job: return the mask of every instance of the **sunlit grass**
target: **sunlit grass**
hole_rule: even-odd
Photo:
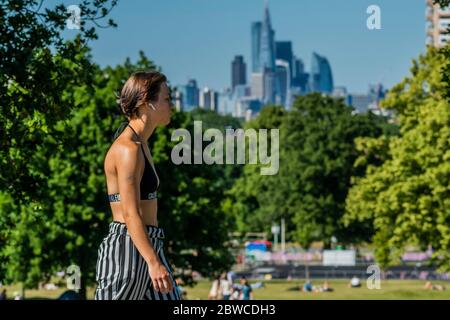
[[[381,289],[368,289],[363,281],[361,288],[347,288],[348,280],[328,280],[329,286],[333,288],[334,292],[304,292],[291,290],[303,284],[303,280],[293,280],[289,282],[285,280],[273,280],[269,281],[264,281],[265,287],[254,290],[254,296],[256,300],[273,299],[296,300],[313,300],[330,299],[337,300],[342,299],[346,300],[373,299],[400,299],[404,300],[417,299],[450,299],[450,282],[440,281],[433,282],[433,284],[438,284],[446,286],[446,291],[431,291],[424,289],[425,280],[381,280]],[[187,299],[191,300],[206,299],[211,285],[209,281],[203,280],[193,287],[185,287],[187,294]],[[25,294],[27,299],[56,299],[67,289],[59,288],[54,290],[26,290]],[[16,285],[14,286],[6,286],[8,298],[12,300],[14,292],[20,292],[20,286]],[[87,296],[89,300],[94,298],[94,288],[88,288]],[[323,285],[323,280],[313,280],[313,285]],[[251,284],[257,281],[250,281]]]
[[[289,290],[304,284],[302,280],[294,280],[290,282],[283,280],[272,280],[270,281],[264,281],[265,287],[254,290],[254,298],[257,300],[272,299],[295,300],[314,300],[331,299],[335,300],[342,299],[346,300],[373,299],[450,299],[450,282],[441,281],[433,282],[433,284],[440,284],[446,286],[448,290],[442,291],[431,291],[423,289],[426,281],[418,280],[381,280],[381,289],[368,289],[363,281],[361,288],[348,288],[348,280],[328,280],[329,286],[333,288],[334,292],[305,292]],[[211,285],[209,281],[201,281],[193,288],[187,288],[188,295],[188,299],[207,299],[208,293]],[[312,285],[323,285],[323,280],[313,280]]]

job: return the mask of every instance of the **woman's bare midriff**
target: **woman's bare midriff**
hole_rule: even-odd
[[[151,200],[141,200],[140,205],[139,212],[142,218],[144,224],[149,225],[158,226],[157,217],[157,202],[156,198]],[[111,202],[110,205],[112,213],[113,220],[118,222],[125,223],[123,216],[123,210],[120,202]]]
[[[106,154],[104,166],[107,185],[108,194],[116,193],[112,190],[118,190],[117,174],[115,164],[116,159],[120,159],[121,155],[116,150],[117,143],[122,143],[121,134],[112,145]],[[144,224],[149,225],[158,226],[157,217],[157,199],[150,200],[139,200],[139,213]],[[110,202],[110,209],[111,207],[113,221],[125,223],[121,201],[117,202]],[[141,177],[144,169],[143,159],[142,164]]]

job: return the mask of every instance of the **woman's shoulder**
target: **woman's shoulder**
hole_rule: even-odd
[[[110,148],[115,153],[123,154],[127,153],[136,154],[140,151],[141,145],[141,143],[136,141],[131,140],[124,137],[118,137],[113,143]]]
[[[140,144],[130,140],[118,138],[113,143],[108,151],[107,156],[116,163],[118,164],[135,163],[142,160],[140,157]],[[114,161],[119,160],[121,161]]]

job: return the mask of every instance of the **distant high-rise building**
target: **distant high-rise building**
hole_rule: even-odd
[[[237,99],[250,96],[251,94],[251,89],[249,86],[245,85],[237,85],[234,90],[234,95],[236,99]]]
[[[177,111],[182,111],[183,109],[182,100],[183,102],[183,96],[181,92],[177,90],[174,93],[175,107]]]
[[[254,98],[262,100],[264,96],[264,74],[262,73],[252,73],[251,78],[251,96],[256,97]]]
[[[244,98],[237,100],[236,107],[236,116],[239,117],[244,117],[246,121],[250,120],[251,117],[254,116],[253,117],[259,113],[262,106],[261,101],[252,97],[244,97]]]
[[[349,104],[354,107],[357,113],[363,113],[367,112],[371,103],[371,99],[369,95],[367,94],[352,94],[350,95],[349,96]]]
[[[289,73],[290,75],[290,64],[286,60],[276,59],[275,86],[275,102],[276,104],[285,106],[288,110],[290,107],[290,93],[291,83]]]
[[[283,60],[288,62],[290,70],[289,74],[291,80],[293,76],[293,57],[292,42],[290,41],[276,41],[276,59],[279,60]]]
[[[295,57],[293,59],[294,68],[293,66],[293,76],[296,77],[305,72],[305,69],[303,61],[299,58]]]
[[[379,84],[371,85],[369,87],[368,95],[370,99],[369,111],[370,110],[376,114],[390,117],[393,113],[391,110],[381,108],[381,102],[385,97],[387,93],[387,91],[380,82]]]
[[[265,104],[275,102],[275,62],[276,58],[275,31],[272,29],[268,5],[267,1],[264,10],[263,22],[256,22],[252,24],[252,64],[251,93],[254,98],[262,100]]]
[[[381,83],[380,83],[373,85],[369,85],[369,95],[374,102],[378,105],[384,98],[386,94],[387,91],[386,91]]]
[[[261,30],[260,55],[260,68],[263,70],[267,69],[273,72],[275,69],[275,33],[271,25],[269,10],[267,1],[264,12],[264,18],[262,22]]]
[[[264,104],[274,104],[275,102],[276,89],[275,82],[275,77],[276,73],[270,69],[269,68],[265,68],[263,72],[263,98],[262,100]]]
[[[446,7],[445,9],[441,9],[438,4],[433,5],[433,0],[427,0],[426,19],[427,17],[427,43],[434,46],[439,48],[443,46],[450,41],[450,34],[448,33],[448,29],[450,25],[450,6]]]
[[[380,84],[370,85],[367,94],[349,94],[347,97],[348,104],[355,108],[356,112],[361,113],[365,112],[370,111],[376,114],[390,117],[392,114],[392,112],[386,109],[382,109],[380,105],[385,96],[387,91],[383,88],[382,84],[378,83]],[[335,90],[335,96],[337,91]]]
[[[351,101],[351,97],[348,93],[347,88],[344,86],[337,86],[333,88],[332,96],[338,98],[342,98],[345,104],[346,103],[348,105],[352,105]]]
[[[332,96],[337,97],[346,97],[348,94],[346,87],[342,86],[338,86],[333,89],[333,91]]]
[[[218,113],[224,115],[234,115],[235,111],[235,103],[233,95],[231,88],[225,88],[219,93],[218,100]]]
[[[190,79],[186,85],[179,86],[178,89],[181,95],[181,105],[183,110],[185,111],[189,111],[199,106],[199,88],[198,88],[196,80],[192,79]]]
[[[252,71],[253,73],[257,73],[261,72],[260,58],[261,38],[262,23],[260,22],[254,22],[252,25],[251,33],[252,41]]]
[[[205,87],[200,96],[200,102],[199,104],[201,108],[210,110],[214,111],[218,111],[219,98],[218,93],[212,90],[207,87]]]
[[[294,57],[293,60],[294,60],[293,65],[294,68],[293,73],[293,77],[291,83],[291,87],[295,87],[297,92],[301,92],[301,94],[306,94],[309,90],[308,80],[309,78],[309,74],[305,72],[304,64],[302,60],[298,58]]]
[[[239,55],[237,57],[236,55],[232,63],[232,90],[234,90],[237,85],[245,85],[246,83],[246,64],[245,64],[243,56]]]
[[[325,57],[321,56],[314,52],[312,56],[312,63],[310,77],[310,88],[311,92],[316,92],[327,93],[331,94],[333,90],[333,80],[332,73],[330,65],[328,61]]]

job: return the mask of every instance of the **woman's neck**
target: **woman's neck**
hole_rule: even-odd
[[[139,119],[135,119],[137,120],[131,120],[130,119],[129,124],[134,130],[138,135],[142,142],[148,143],[149,138],[153,132],[156,126],[152,123],[148,125],[145,124],[143,120]]]

